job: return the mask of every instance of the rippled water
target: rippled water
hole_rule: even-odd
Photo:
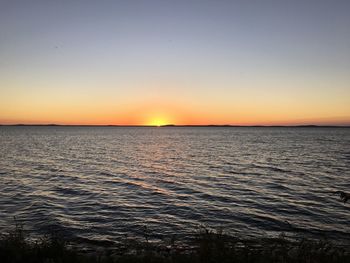
[[[26,227],[38,233],[44,233],[53,228],[61,230],[70,237],[88,241],[114,241],[126,234],[142,236],[146,224],[154,239],[170,234],[187,235],[193,232],[198,224],[204,224],[213,228],[222,227],[226,232],[254,236],[264,233],[275,235],[281,232],[339,239],[349,239],[350,221],[350,204],[343,204],[330,192],[336,190],[350,190],[350,129],[344,128],[142,128],[92,127],[0,127],[0,227],[6,229],[13,224],[13,215],[24,222]]]

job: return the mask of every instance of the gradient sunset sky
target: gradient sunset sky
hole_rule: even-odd
[[[287,1],[251,0],[233,1],[215,0],[181,1],[153,0],[98,1],[78,0],[62,1],[0,0],[0,124],[24,123],[95,124],[139,125],[149,124],[210,124],[271,125],[321,124],[350,125],[350,0],[293,0]]]

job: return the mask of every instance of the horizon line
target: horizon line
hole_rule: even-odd
[[[19,123],[15,124],[0,124],[0,126],[40,126],[53,127],[57,126],[64,127],[150,127],[150,128],[154,127],[158,128],[173,127],[305,127],[318,127],[322,128],[323,127],[346,128],[350,128],[350,125],[321,125],[313,124],[279,125],[249,125],[215,124],[207,124],[199,125],[195,124],[179,125],[173,124],[159,125],[129,125],[107,124],[57,124],[53,123],[41,124],[32,124]]]

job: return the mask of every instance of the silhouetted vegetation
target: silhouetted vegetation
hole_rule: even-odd
[[[68,242],[54,233],[50,235],[33,240],[24,230],[22,225],[17,222],[15,226],[9,233],[2,235],[0,242],[0,258],[3,263],[31,262],[42,263],[79,262],[97,262],[101,263],[122,262],[165,262],[174,263],[189,262],[193,263],[200,262],[252,262],[263,263],[284,262],[288,263],[301,262],[315,263],[350,262],[350,254],[349,247],[345,247],[325,241],[297,240],[289,240],[282,235],[277,238],[242,239],[226,235],[220,231],[211,231],[202,226],[193,236],[190,243],[183,245],[173,237],[160,243],[151,243],[146,236],[144,241],[127,239],[117,246],[86,251],[72,247]]]

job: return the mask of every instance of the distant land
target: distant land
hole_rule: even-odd
[[[314,124],[306,125],[210,125],[212,124],[204,125],[180,125],[170,124],[158,126],[154,125],[91,125],[85,124],[87,125],[82,125],[76,124],[78,125],[70,124],[72,125],[60,124],[0,124],[0,126],[38,126],[49,127],[53,126],[64,127],[151,127],[149,128],[155,127],[159,128],[176,127],[271,127],[284,127],[289,128],[287,127],[304,128],[350,128],[350,125],[312,125]]]

